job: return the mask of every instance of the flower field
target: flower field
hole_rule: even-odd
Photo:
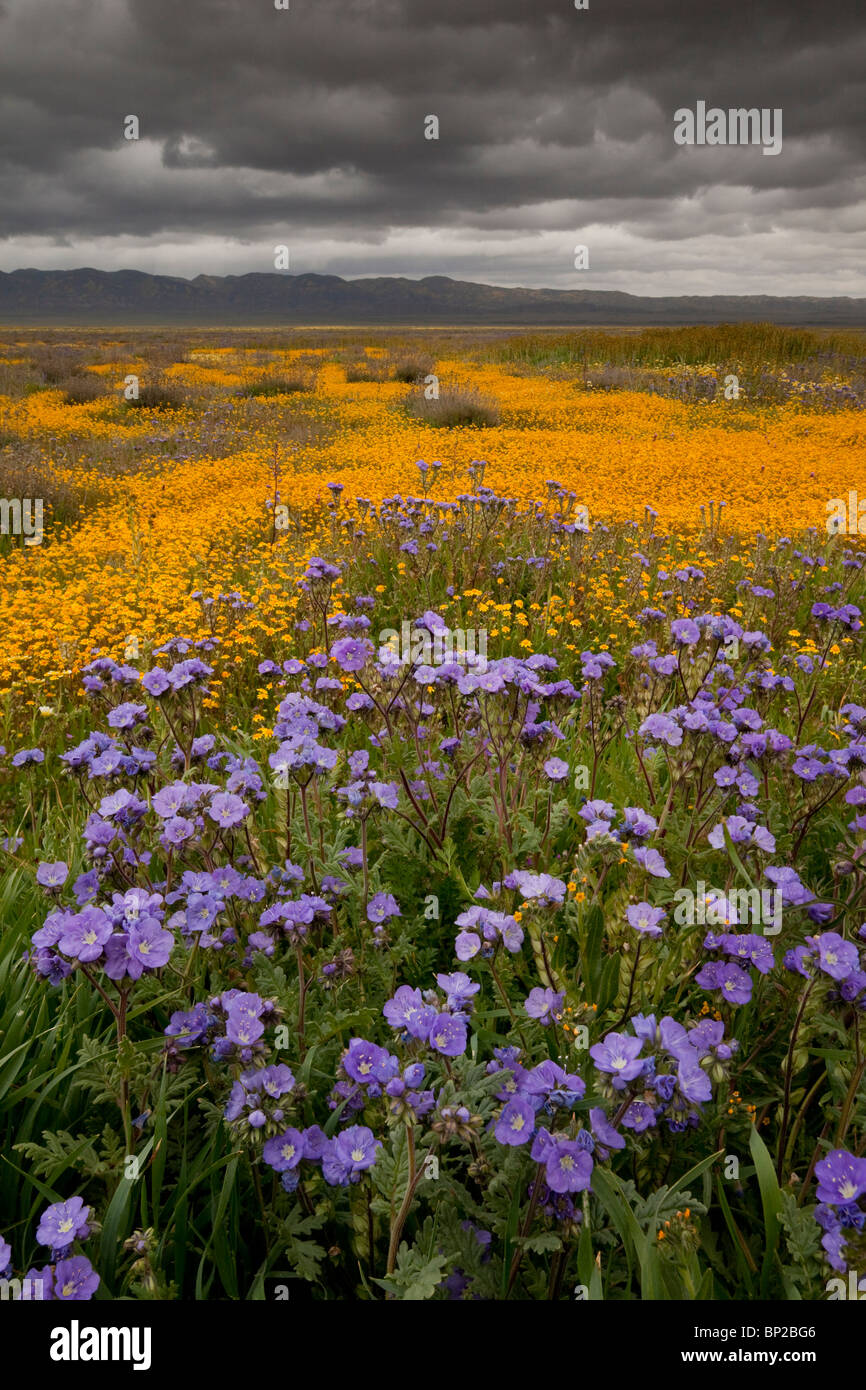
[[[866,1286],[866,666],[863,644],[866,514],[864,340],[753,327],[618,334],[146,332],[0,330],[0,486],[6,499],[39,499],[40,529],[0,535],[0,1136],[0,1269],[20,1297],[59,1300],[821,1300]]]

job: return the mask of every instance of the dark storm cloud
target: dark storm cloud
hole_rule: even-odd
[[[734,270],[752,290],[861,293],[866,172],[866,25],[860,3],[794,6],[790,0],[701,3],[691,0],[592,0],[586,12],[564,0],[293,0],[288,12],[274,10],[273,0],[66,0],[62,5],[0,0],[0,265],[132,265],[182,274],[271,268],[275,241],[291,245],[294,268],[347,273],[449,273],[507,283],[575,285],[572,246],[582,240],[592,247],[593,285],[670,292],[679,263],[683,289],[730,289]],[[700,99],[710,106],[783,109],[782,154],[767,158],[758,147],[682,148],[673,143],[673,112]],[[122,140],[123,118],[132,113],[141,119],[141,141]],[[440,140],[424,140],[423,120],[438,115]]]

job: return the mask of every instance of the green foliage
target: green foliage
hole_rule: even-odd
[[[447,1272],[449,1264],[448,1257],[438,1254],[428,1258],[416,1247],[410,1248],[405,1242],[400,1245],[395,1271],[392,1275],[374,1281],[385,1290],[389,1297],[402,1301],[424,1301],[433,1298]]]

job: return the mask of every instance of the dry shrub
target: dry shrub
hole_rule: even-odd
[[[86,367],[86,359],[80,351],[64,345],[57,344],[35,350],[32,355],[33,365],[41,372],[44,384],[48,386],[57,386],[72,377],[82,374]]]
[[[31,363],[10,362],[0,362],[0,396],[6,396],[13,399],[20,399],[23,395],[31,394],[36,390],[41,390],[44,386],[39,374]]]
[[[389,370],[388,362],[384,359],[376,358],[364,354],[347,363],[345,370],[347,383],[382,382],[388,378]]]
[[[103,399],[109,394],[109,390],[104,379],[92,374],[83,374],[69,378],[66,382],[58,383],[59,388],[64,390],[64,403],[68,405],[77,405],[89,403],[99,399]]]
[[[125,403],[129,408],[162,411],[179,410],[185,405],[185,396],[181,389],[174,384],[163,380],[154,381],[140,385],[138,397],[133,399],[126,400]]]
[[[390,373],[390,379],[409,384],[419,381],[432,373],[435,365],[433,357],[422,353],[399,358],[393,362]]]
[[[404,403],[404,407],[413,418],[433,426],[444,427],[464,426],[491,427],[499,424],[501,416],[497,402],[471,387],[440,387],[438,398],[428,399],[424,392],[409,394]]]
[[[159,378],[169,367],[189,360],[190,345],[184,334],[173,338],[145,338],[140,344],[140,354],[147,367],[148,373]]]
[[[53,525],[71,523],[80,518],[87,499],[68,482],[58,478],[35,444],[15,440],[0,447],[0,498],[43,501],[43,527],[48,534]],[[0,536],[0,554],[23,545],[20,536]]]

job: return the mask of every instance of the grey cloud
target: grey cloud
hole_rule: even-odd
[[[294,0],[288,12],[275,11],[270,0],[70,0],[49,9],[30,0],[0,0],[0,267],[60,264],[55,250],[80,251],[79,264],[116,265],[117,247],[136,258],[122,263],[186,273],[199,245],[201,271],[260,269],[275,234],[299,250],[307,268],[338,273],[462,273],[502,283],[573,284],[550,260],[551,237],[578,242],[582,226],[593,226],[601,264],[616,264],[617,288],[642,289],[639,246],[666,247],[664,292],[676,291],[676,261],[711,283],[714,271],[706,238],[741,241],[742,275],[760,274],[766,292],[781,290],[769,246],[775,239],[788,293],[838,292],[838,274],[850,277],[850,293],[864,292],[853,252],[861,235],[866,153],[866,27],[859,2],[795,8],[788,0],[741,0],[699,7],[691,0],[591,0],[587,12],[559,0]],[[702,98],[710,105],[783,108],[784,149],[775,159],[754,148],[679,148],[673,142],[673,112]],[[142,142],[122,140],[123,117],[140,116]],[[424,141],[423,119],[430,112],[440,117],[440,140]],[[818,236],[827,250],[823,266],[814,257]]]

